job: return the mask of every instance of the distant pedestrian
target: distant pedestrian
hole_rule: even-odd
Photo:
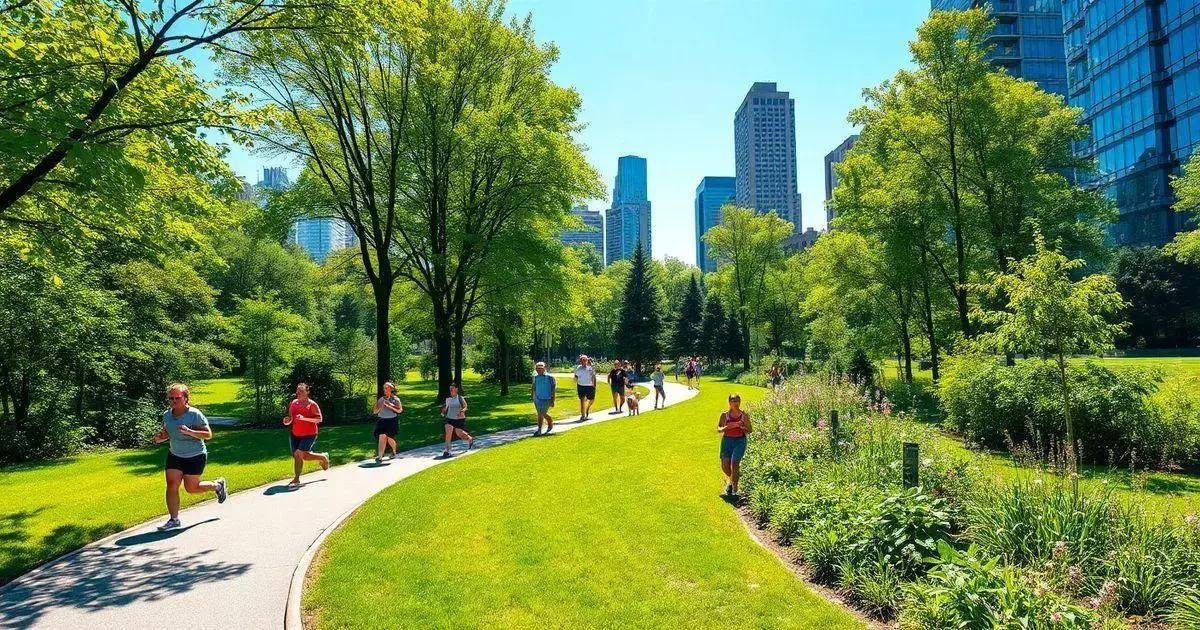
[[[377,418],[374,434],[377,441],[377,454],[375,458],[375,463],[380,463],[388,447],[392,450],[391,460],[398,456],[396,437],[398,433],[398,416],[402,413],[403,409],[400,399],[395,394],[395,385],[391,382],[386,382],[383,387],[383,395],[377,399],[374,408]]]
[[[544,433],[549,434],[553,428],[553,420],[548,411],[556,405],[556,391],[557,383],[555,378],[546,372],[546,363],[538,361],[535,365],[535,374],[532,379],[531,394],[538,420],[538,427],[533,436],[543,435],[542,425],[544,420],[546,427]]]
[[[699,381],[699,363],[695,357],[689,357],[685,365],[684,370],[688,388],[690,390],[698,387]]]
[[[473,448],[474,438],[466,431],[466,416],[468,409],[467,400],[461,395],[458,383],[451,383],[449,387],[449,394],[440,410],[444,421],[445,449],[442,457],[451,457],[451,444],[454,436],[467,440],[469,450]]]
[[[740,462],[744,457],[747,447],[747,436],[752,430],[750,415],[740,408],[741,400],[739,393],[731,393],[728,399],[729,409],[721,414],[716,431],[721,432],[720,458],[722,470],[726,478],[725,493],[732,498],[738,494],[740,475]]]
[[[622,410],[624,401],[624,390],[625,374],[620,360],[616,360],[613,364],[612,368],[608,374],[608,382],[612,394],[614,409],[609,415],[620,414]]]
[[[662,369],[661,363],[657,363],[655,367],[655,371],[651,374],[651,378],[655,392],[654,404],[654,408],[658,410],[661,398],[663,408],[665,406],[666,398],[664,386],[665,375]]]
[[[596,372],[591,360],[587,355],[580,355],[578,364],[574,370],[574,376],[576,383],[577,394],[580,402],[580,420],[585,421],[589,419],[589,414],[595,398],[596,380]]]
[[[318,433],[319,426],[324,419],[319,406],[309,395],[309,387],[305,382],[297,383],[295,392],[296,396],[289,404],[288,415],[283,418],[283,424],[290,427],[289,439],[294,465],[294,476],[288,485],[293,488],[301,486],[300,477],[303,471],[305,461],[317,461],[323,470],[328,470],[330,463],[328,453],[312,453]]]
[[[783,377],[782,370],[780,363],[776,360],[768,371],[770,382],[772,389],[778,388],[782,382]]]
[[[227,485],[224,478],[218,478],[214,481],[200,481],[208,459],[205,440],[211,439],[213,434],[207,419],[201,411],[189,404],[190,390],[186,384],[176,383],[168,387],[169,408],[163,413],[163,427],[154,437],[155,444],[170,442],[165,464],[166,502],[170,518],[157,529],[163,531],[178,529],[182,526],[179,517],[180,504],[179,489],[181,485],[188,494],[215,492],[219,503],[225,502],[227,495]]]

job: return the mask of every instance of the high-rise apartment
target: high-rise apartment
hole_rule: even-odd
[[[701,237],[712,227],[721,221],[720,211],[723,206],[734,201],[736,190],[736,178],[724,176],[707,176],[702,178],[696,189],[695,200],[696,265],[706,272],[715,271],[717,262],[708,256],[707,246]]]
[[[344,220],[333,218],[306,218],[295,221],[289,232],[289,241],[298,245],[317,263],[323,263],[331,252],[357,242],[352,231]],[[275,190],[282,190],[290,186],[290,181],[285,169],[281,167],[265,167],[263,171],[262,179],[257,185],[258,189]]]
[[[639,241],[648,257],[652,252],[651,232],[651,204],[648,197],[647,159],[637,156],[629,155],[618,158],[618,170],[614,183],[613,201],[605,219],[605,255],[606,265],[617,261],[631,258]]]
[[[591,211],[585,204],[571,208],[571,214],[582,222],[584,227],[576,230],[565,230],[560,235],[561,242],[566,245],[578,245],[586,243],[592,244],[603,261],[605,253],[604,224],[604,219],[600,211]]]
[[[740,206],[753,208],[763,213],[773,210],[781,217],[792,222],[798,231],[801,224],[801,202],[797,184],[794,101],[787,92],[780,92],[774,82],[756,82],[752,86],[735,114],[734,125],[736,174],[736,203]]]
[[[836,148],[824,157],[825,210],[827,223],[827,229],[832,229],[831,224],[835,214],[832,204],[832,194],[838,183],[836,165],[843,161],[847,153],[857,140],[859,136],[853,133]]]
[[[1170,210],[1174,199],[1168,180],[1200,145],[1200,0],[1063,0],[1070,104],[1084,109],[1090,137],[1076,147],[1077,153],[1097,161],[1098,172],[1085,176],[1084,184],[1102,188],[1118,207],[1120,217],[1109,233],[1116,244],[1141,245],[1162,245],[1187,226],[1185,215]]]
[[[977,7],[988,7],[996,25],[987,43],[993,47],[989,57],[994,65],[1004,68],[1013,76],[1038,83],[1044,90],[1066,96],[1067,90],[1066,64],[1064,56],[1062,0],[931,0],[932,10],[965,10]]]

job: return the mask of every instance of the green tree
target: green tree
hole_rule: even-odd
[[[238,299],[235,313],[232,318],[235,343],[242,349],[245,361],[243,397],[253,402],[256,422],[266,419],[266,405],[273,403],[276,385],[287,372],[292,361],[301,353],[305,337],[305,322],[300,316],[289,310],[283,302],[270,295]]]
[[[719,292],[710,288],[706,294],[703,315],[701,322],[698,353],[712,362],[725,358],[726,351],[725,338],[728,328],[727,319]]]
[[[1111,270],[1118,290],[1129,305],[1122,315],[1129,320],[1129,326],[1118,343],[1123,346],[1141,348],[1169,348],[1194,347],[1200,340],[1200,278],[1192,266],[1176,259],[1161,249],[1150,247],[1122,247],[1116,251]]]
[[[671,344],[671,352],[677,356],[692,356],[700,353],[700,343],[704,304],[702,295],[695,275],[691,275],[689,282],[678,309],[674,311],[676,315]]]
[[[1035,239],[1036,253],[1025,259],[1013,262],[1010,273],[996,275],[991,288],[1009,297],[1007,311],[981,311],[981,320],[995,326],[995,330],[980,337],[982,346],[1002,352],[1023,352],[1055,361],[1059,377],[1069,457],[1073,468],[1077,465],[1077,448],[1071,412],[1071,387],[1066,365],[1069,357],[1077,352],[1098,353],[1112,348],[1114,339],[1125,325],[1110,323],[1108,318],[1125,305],[1111,277],[1104,274],[1092,274],[1075,281],[1071,275],[1086,265],[1082,259],[1071,259],[1045,246],[1040,235]]]
[[[662,320],[663,299],[655,278],[652,265],[639,242],[635,250],[630,273],[623,292],[618,326],[616,331],[615,346],[617,353],[634,361],[637,370],[641,372],[641,365],[661,359],[663,351],[662,340],[663,325]]]
[[[1193,213],[1191,220],[1195,221],[1196,213],[1200,213],[1200,152],[1193,155],[1184,167],[1181,175],[1172,178],[1172,187],[1177,199],[1175,206],[1175,211]],[[1192,230],[1178,234],[1168,246],[1167,251],[1182,261],[1189,262],[1194,265],[1200,265],[1200,230]]]

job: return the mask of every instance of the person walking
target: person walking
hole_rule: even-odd
[[[555,406],[557,381],[552,375],[546,373],[546,364],[540,361],[535,364],[535,374],[532,379],[531,388],[531,395],[538,418],[538,427],[533,436],[539,436],[543,434],[542,428],[543,420],[546,425],[545,434],[549,434],[553,428],[553,420],[548,411]]]
[[[301,484],[300,478],[306,461],[317,461],[322,470],[328,470],[330,463],[328,453],[316,453],[312,452],[323,417],[319,405],[309,397],[309,387],[307,383],[301,382],[297,384],[295,392],[296,396],[289,404],[288,415],[283,418],[283,424],[290,427],[289,439],[294,465],[294,475],[288,486],[297,489]]]
[[[744,457],[747,447],[747,436],[752,430],[750,415],[740,408],[741,400],[739,393],[730,393],[728,400],[729,409],[722,413],[716,430],[722,435],[720,449],[720,458],[722,470],[726,478],[725,494],[731,497],[737,497],[740,478],[740,462]]]
[[[622,368],[622,362],[616,359],[607,377],[613,399],[614,410],[609,415],[616,415],[621,413],[624,400],[624,392],[625,374]]]
[[[772,389],[777,389],[782,382],[782,369],[779,362],[775,361],[769,370],[768,373]]]
[[[461,395],[458,383],[450,383],[449,388],[449,394],[440,410],[444,421],[445,448],[442,457],[446,458],[451,457],[451,444],[454,436],[467,440],[468,444],[467,449],[473,449],[474,438],[466,431],[466,416],[468,409],[467,400]]]
[[[374,411],[377,415],[377,421],[374,432],[377,443],[377,454],[375,458],[375,463],[381,463],[387,448],[392,448],[391,460],[398,455],[396,439],[398,432],[398,415],[404,411],[400,400],[395,394],[395,385],[389,381],[383,385],[383,396],[379,397],[374,406]]]
[[[698,387],[698,376],[699,364],[695,357],[689,357],[685,366],[685,373],[688,389],[690,390],[694,389],[693,382],[695,379],[695,387]]]
[[[665,406],[666,398],[664,386],[665,374],[662,369],[661,363],[656,363],[655,370],[651,375],[651,378],[655,392],[654,407],[656,409],[660,408],[660,398],[664,408]]]
[[[580,402],[580,420],[585,421],[589,419],[589,414],[595,398],[596,380],[596,372],[590,358],[586,355],[580,355],[579,363],[574,370],[574,376],[576,383],[577,394]]]
[[[163,428],[155,434],[153,439],[156,444],[169,442],[165,466],[166,493],[165,498],[170,518],[157,529],[161,532],[182,528],[179,518],[180,504],[179,490],[181,485],[188,494],[215,493],[219,503],[224,503],[229,493],[225,478],[218,478],[214,481],[201,481],[207,460],[207,451],[205,441],[212,438],[212,430],[205,415],[198,409],[189,405],[190,390],[186,384],[176,383],[169,386],[167,392],[169,407],[163,414]]]

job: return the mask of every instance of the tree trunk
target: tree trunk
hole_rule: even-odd
[[[463,329],[466,325],[456,318],[453,343],[454,361],[454,380],[461,385],[462,381],[464,355],[463,346]]]
[[[391,352],[389,320],[390,306],[390,300],[393,284],[389,274],[386,278],[381,276],[373,288],[374,292],[376,321],[375,325],[376,347],[376,381],[377,385],[376,396],[383,396],[383,384],[387,381],[399,377],[391,374]]]
[[[434,310],[434,330],[433,334],[438,371],[438,399],[442,400],[449,396],[449,385],[452,380],[452,333],[445,308],[439,302],[435,301]]]
[[[923,303],[922,308],[926,331],[930,347],[932,379],[935,384],[939,381],[939,358],[935,332],[928,274],[922,273],[922,281]],[[927,270],[927,253],[922,248],[922,268]]]
[[[498,353],[499,357],[498,376],[500,381],[500,392],[503,397],[509,395],[509,374],[508,370],[509,364],[509,342],[507,334],[502,331],[498,331],[497,334]]]
[[[1060,382],[1063,398],[1066,433],[1068,466],[1071,473],[1075,473],[1078,468],[1078,454],[1076,450],[1075,433],[1072,420],[1070,395],[1065,358],[1060,352],[1057,357],[1060,376]],[[1071,478],[1073,489],[1077,487],[1077,476],[1072,474]]]
[[[751,349],[750,330],[749,332],[748,318],[743,314],[741,318],[741,324],[743,340],[743,369],[749,370],[751,366],[750,361]]]
[[[904,370],[904,381],[910,384],[913,380],[912,365],[912,347],[911,338],[907,317],[901,320],[901,332],[903,352]]]

